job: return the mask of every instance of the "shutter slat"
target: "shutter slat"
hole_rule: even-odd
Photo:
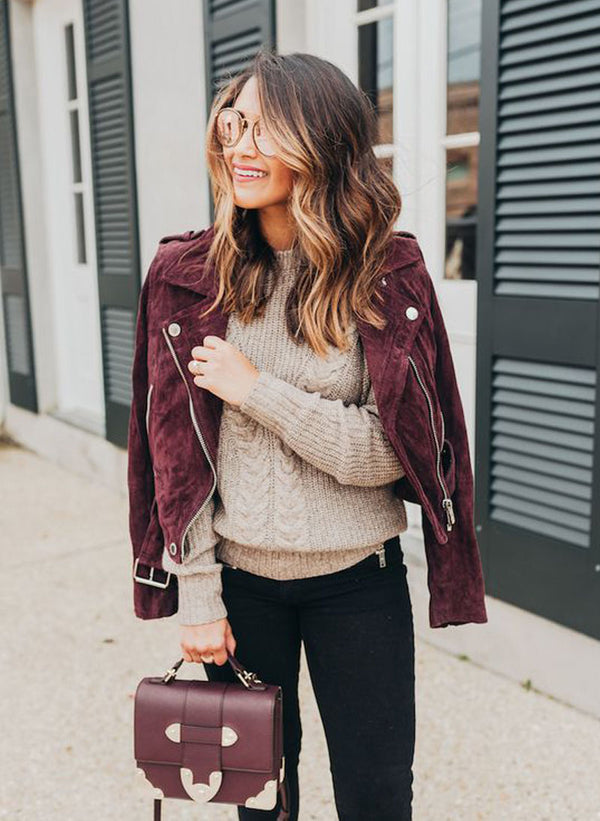
[[[10,402],[34,412],[38,411],[29,296],[27,261],[25,246],[16,119],[13,83],[9,4],[6,0],[0,0],[0,275]]]
[[[600,4],[582,1],[567,3],[516,4],[504,1],[500,4],[497,167],[494,293],[499,296],[597,300],[600,253],[600,70],[596,56],[600,47]]]
[[[490,515],[492,519],[564,540],[579,547],[588,547],[592,512],[591,503],[595,433],[596,375],[592,369],[523,361],[500,357],[494,361],[492,379],[492,415]],[[570,483],[568,492],[562,486],[563,479]],[[560,485],[553,484],[553,480],[560,480]],[[550,524],[559,528],[547,529]]]
[[[116,444],[126,447],[129,411],[132,397],[131,375],[134,348],[136,312],[140,288],[140,268],[132,104],[128,9],[127,0],[84,0],[84,11],[88,68],[88,94],[94,192],[95,230],[100,303],[100,312],[105,390],[107,438]]]
[[[204,4],[205,12],[205,45],[207,85],[207,97],[209,106],[217,89],[227,83],[231,77],[242,71],[261,47],[273,47],[275,37],[274,0],[213,0]]]

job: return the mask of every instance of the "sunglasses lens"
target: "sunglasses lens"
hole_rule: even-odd
[[[216,119],[216,136],[223,147],[232,147],[236,145],[241,136],[242,122],[241,116],[234,110],[230,108],[225,108],[220,111]],[[259,119],[256,123],[254,129],[254,134],[257,150],[266,156],[274,156],[276,152],[275,144]]]
[[[221,111],[217,117],[216,126],[216,131],[217,137],[221,144],[226,147],[235,145],[239,138],[241,125],[239,117],[235,111],[227,109]]]
[[[276,152],[275,145],[272,139],[260,121],[256,123],[255,130],[255,134],[256,146],[261,153],[267,156],[274,156]]]

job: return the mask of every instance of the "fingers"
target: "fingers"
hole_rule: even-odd
[[[203,362],[194,359],[189,361],[187,365],[189,371],[195,375],[204,375]]]
[[[227,662],[227,654],[226,641],[230,641],[226,625],[220,620],[215,623],[210,623],[206,625],[182,625],[182,637],[180,643],[183,659],[188,662],[203,663],[214,663],[221,665]]]
[[[226,341],[217,336],[211,335],[206,335],[203,340],[203,345],[194,346],[191,351],[191,354],[194,359],[203,360],[210,358],[212,351],[217,349],[221,344],[226,343]]]
[[[227,654],[225,648],[220,648],[222,649],[212,654],[214,658],[214,663],[221,666],[227,662]]]

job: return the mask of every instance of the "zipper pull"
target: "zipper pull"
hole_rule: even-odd
[[[447,521],[446,527],[447,531],[451,531],[453,526],[456,521],[452,500],[449,498],[445,498],[441,501],[446,513]]]
[[[374,551],[377,553],[379,558],[379,567],[382,568],[386,566],[385,546],[382,545]]]

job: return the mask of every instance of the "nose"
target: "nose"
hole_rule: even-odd
[[[245,129],[236,148],[240,151],[241,154],[246,155],[256,156],[257,150],[254,143],[253,134],[253,125],[248,125]]]

